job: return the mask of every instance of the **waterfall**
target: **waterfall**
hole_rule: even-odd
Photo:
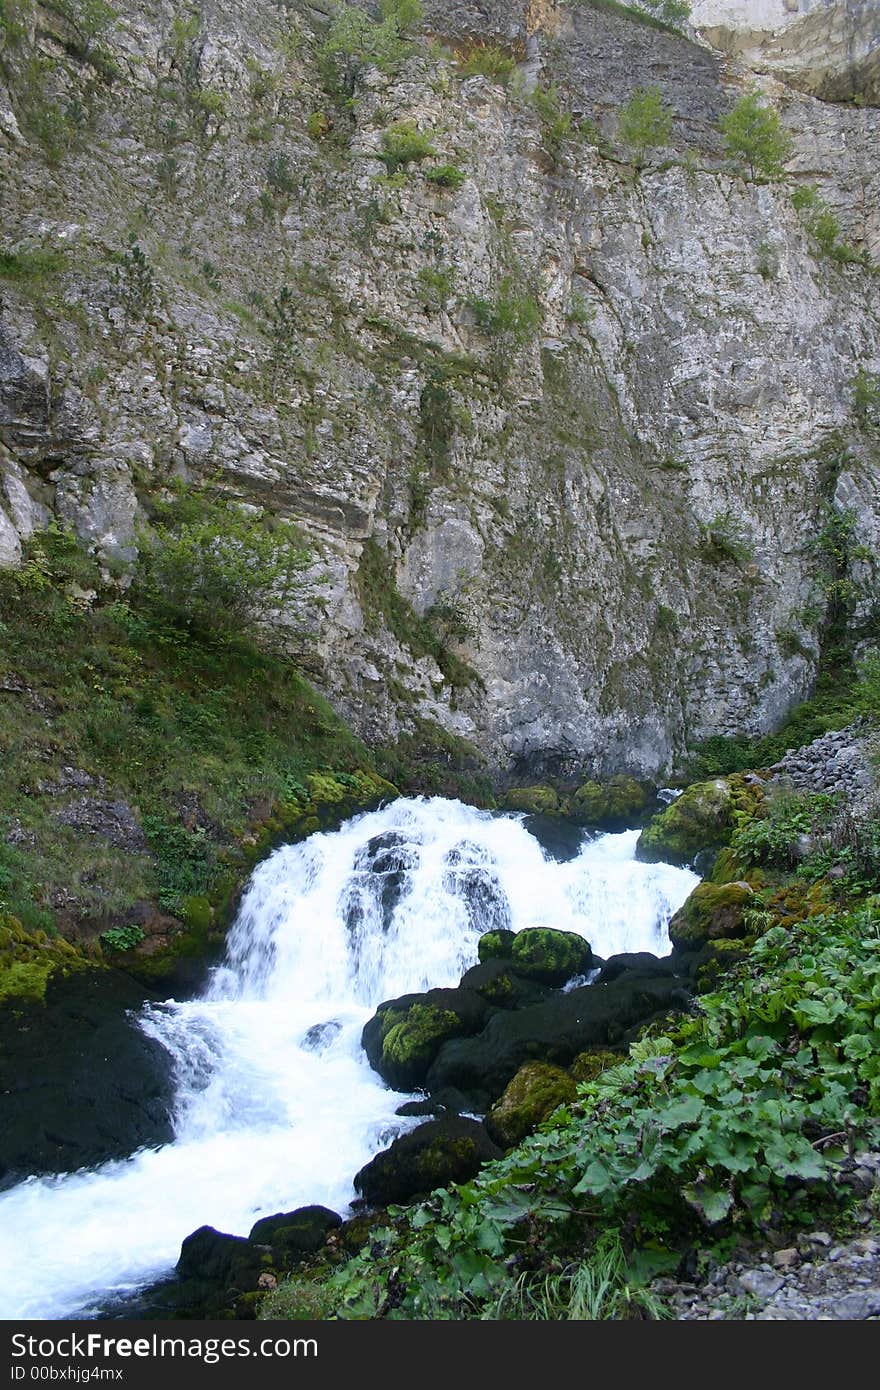
[[[176,1083],[175,1141],[90,1170],[30,1178],[0,1195],[0,1318],[46,1319],[88,1315],[107,1300],[168,1274],[184,1237],[203,1223],[245,1236],[258,1217],[316,1202],[344,1213],[353,1197],[352,1176],[371,1156],[416,1122],[394,1114],[404,1097],[387,1089],[367,1064],[359,1043],[362,1027],[380,1002],[400,994],[454,984],[477,959],[477,938],[488,929],[545,926],[579,932],[601,956],[623,951],[669,952],[667,921],[698,880],[687,870],[635,861],[636,830],[586,840],[574,856],[560,863],[545,852],[519,816],[490,814],[448,799],[402,799],[298,845],[281,847],[255,870],[228,938],[226,958],[199,999],[148,1005],[133,1023],[160,1041],[169,1053]]]

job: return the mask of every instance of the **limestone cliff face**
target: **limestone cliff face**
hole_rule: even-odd
[[[801,90],[830,101],[862,99],[876,105],[880,99],[880,10],[875,0],[697,0],[692,7],[692,20],[698,32],[718,50],[744,58],[756,71],[769,72]]]
[[[298,519],[316,551],[313,597],[289,620],[292,647],[366,736],[386,739],[424,719],[473,741],[496,766],[656,773],[708,733],[769,730],[811,686],[833,577],[822,538],[836,507],[852,544],[853,618],[868,637],[877,601],[880,477],[873,384],[880,369],[879,280],[867,260],[880,255],[879,112],[869,104],[830,103],[821,84],[759,79],[794,141],[786,181],[747,181],[726,162],[716,122],[755,77],[708,47],[590,4],[434,3],[398,72],[360,64],[349,93],[331,92],[316,56],[328,27],[319,7],[219,0],[187,14],[144,0],[91,40],[54,10],[21,6],[21,33],[3,48],[0,153],[5,199],[0,357],[0,563],[18,563],[23,541],[53,515],[72,525],[120,575],[135,561],[139,506],[174,477],[210,482],[245,503]],[[674,116],[668,145],[636,162],[617,134],[619,109],[640,85],[657,85]],[[815,183],[857,259],[827,255],[792,200],[792,189]],[[461,57],[476,41],[503,46],[519,63],[509,82],[462,74]],[[382,132],[411,120],[436,152],[388,173]],[[424,174],[445,164],[460,172],[436,182]]]

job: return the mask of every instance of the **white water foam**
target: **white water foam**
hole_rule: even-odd
[[[364,1024],[381,1001],[403,993],[454,984],[477,959],[476,942],[485,929],[548,926],[583,934],[600,956],[625,951],[669,952],[666,922],[699,880],[687,870],[635,862],[636,830],[585,842],[578,856],[562,864],[548,858],[517,816],[496,816],[447,799],[402,799],[297,846],[282,847],[256,868],[229,937],[227,956],[201,999],[147,1006],[138,1024],[168,1048],[178,1092],[174,1142],[89,1171],[30,1179],[0,1195],[0,1318],[37,1320],[87,1315],[113,1296],[139,1287],[171,1271],[183,1237],[202,1224],[243,1235],[260,1216],[317,1202],[344,1213],[353,1198],[352,1176],[391,1139],[415,1123],[394,1115],[404,1097],[387,1089],[366,1062],[358,1041]]]

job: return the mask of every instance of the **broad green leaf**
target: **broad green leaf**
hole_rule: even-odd
[[[708,1224],[715,1224],[723,1219],[729,1212],[733,1204],[733,1198],[728,1190],[715,1188],[699,1183],[690,1183],[681,1190],[685,1200],[702,1215]]]
[[[692,1123],[699,1119],[703,1111],[704,1105],[699,1096],[687,1096],[678,1102],[668,1107],[660,1113],[659,1120],[663,1129],[669,1131],[677,1128],[683,1125]]]

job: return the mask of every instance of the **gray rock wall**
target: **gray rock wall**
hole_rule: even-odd
[[[703,46],[585,5],[431,5],[415,52],[393,77],[365,67],[348,109],[323,88],[315,54],[327,26],[315,9],[250,1],[207,5],[190,31],[169,4],[130,5],[99,43],[119,69],[111,81],[55,12],[36,10],[35,40],[4,47],[0,164],[6,196],[0,342],[0,564],[19,563],[22,544],[52,514],[73,527],[124,584],[144,501],[177,478],[209,483],[244,503],[297,519],[315,547],[314,587],[296,612],[253,616],[289,626],[291,648],[366,736],[387,741],[425,719],[472,741],[498,767],[655,774],[693,741],[712,733],[769,731],[811,687],[827,602],[827,561],[817,543],[833,507],[855,511],[859,549],[852,563],[862,635],[874,622],[880,483],[876,422],[854,410],[854,379],[880,374],[877,273],[825,255],[792,202],[792,188],[815,182],[857,253],[878,250],[877,110],[823,102],[763,79],[794,141],[789,180],[747,182],[726,163],[716,121],[752,79]],[[658,84],[674,115],[670,143],[638,169],[618,135],[618,112],[638,85]],[[383,130],[405,118],[429,134],[437,154],[389,179],[380,160]],[[476,38],[510,45],[521,66],[507,87],[479,76],[462,79],[454,57]],[[553,84],[573,127],[592,121],[590,136],[554,141],[528,90]],[[465,173],[460,188],[431,185],[423,171],[444,162]],[[520,321],[502,332],[496,311],[519,305]]]

